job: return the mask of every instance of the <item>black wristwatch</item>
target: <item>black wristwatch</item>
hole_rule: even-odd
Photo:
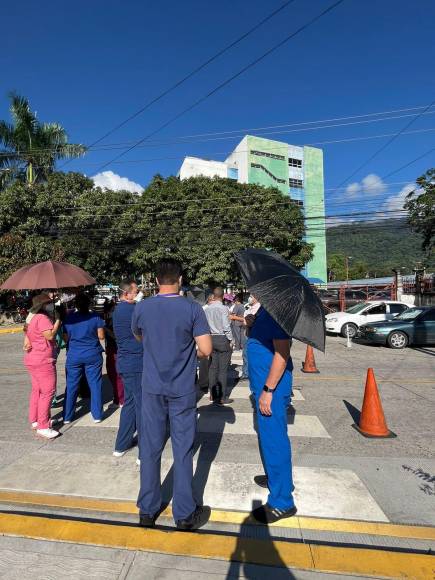
[[[271,388],[266,385],[263,386],[263,390],[264,392],[273,393],[275,390],[275,388]]]

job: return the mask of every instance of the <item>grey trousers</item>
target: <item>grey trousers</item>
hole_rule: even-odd
[[[224,399],[228,397],[227,385],[228,377],[228,372],[231,360],[231,356],[232,352],[229,340],[223,335],[212,335],[213,350],[211,356],[211,360],[209,370],[209,386],[211,393],[219,399]]]

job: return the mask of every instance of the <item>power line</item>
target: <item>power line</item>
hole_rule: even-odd
[[[344,0],[338,0],[331,5],[305,24],[300,27],[294,32],[289,35],[243,68],[210,91],[205,95],[183,110],[160,126],[119,155],[105,163],[97,170],[100,171],[106,167],[112,162],[117,160],[171,124],[182,116],[196,107],[240,76],[245,72],[260,62],[276,50],[288,42],[301,32],[305,30],[325,15],[330,12],[344,2]]]
[[[419,113],[411,120],[399,131],[393,135],[390,139],[377,150],[363,163],[344,180],[340,183],[339,187],[343,186],[343,185],[358,173],[361,169],[365,167],[375,158],[381,153],[390,145],[401,135],[414,123],[424,114],[435,104],[435,100],[433,100],[424,110]]]
[[[249,36],[259,28],[295,1],[296,0],[289,0],[273,11],[264,18],[253,27],[239,37],[234,41],[220,50],[189,73],[147,103],[134,113],[118,124],[107,132],[101,137],[92,143],[90,147],[94,146],[141,114],[150,107],[173,91],[221,56],[228,51],[233,48]]]
[[[397,173],[403,169],[404,169],[423,158],[430,154],[431,152],[435,151],[435,147],[433,147],[421,155],[409,162],[403,165],[397,169],[389,173],[382,177],[382,179],[385,179]]]

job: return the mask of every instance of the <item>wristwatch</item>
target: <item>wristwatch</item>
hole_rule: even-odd
[[[266,385],[263,386],[263,390],[264,392],[273,393],[275,390],[275,388],[271,388]]]

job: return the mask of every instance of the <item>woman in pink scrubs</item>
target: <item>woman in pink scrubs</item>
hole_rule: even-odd
[[[32,384],[29,407],[29,419],[32,429],[36,429],[38,435],[45,438],[52,439],[58,436],[59,432],[52,429],[50,425],[50,408],[56,389],[56,360],[57,356],[55,338],[61,323],[59,319],[53,322],[54,310],[54,303],[48,294],[40,294],[33,298],[31,311],[27,319],[26,331],[24,363],[30,375]]]

